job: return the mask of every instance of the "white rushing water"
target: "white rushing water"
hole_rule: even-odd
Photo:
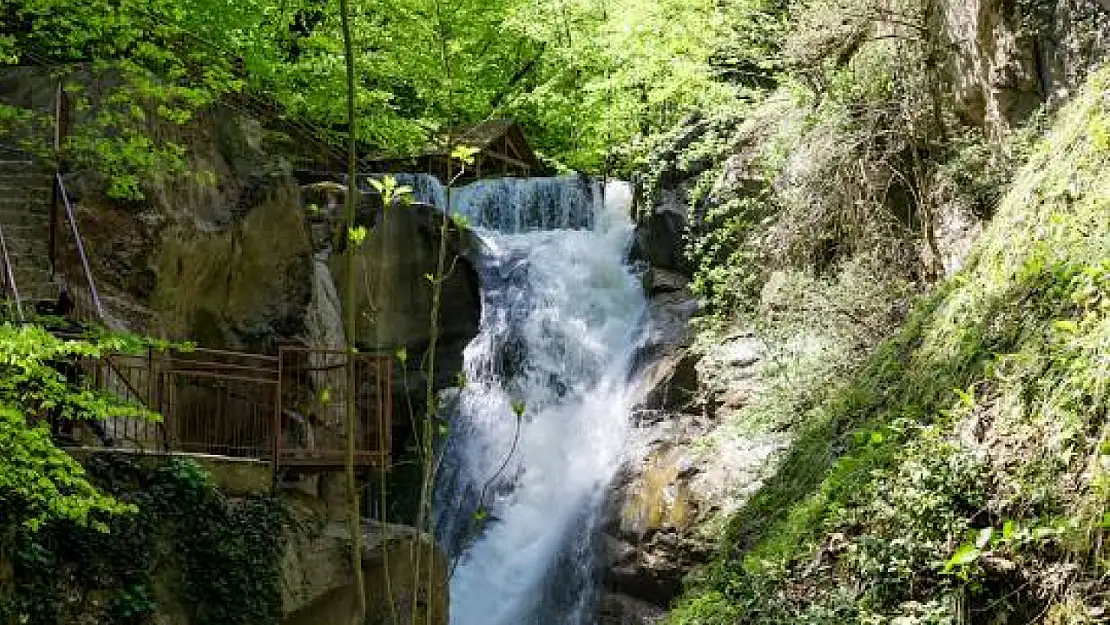
[[[450,204],[474,224],[484,247],[479,263],[483,304],[480,333],[465,351],[466,387],[449,399],[450,435],[437,492],[437,528],[440,540],[456,563],[451,582],[451,624],[456,625],[583,625],[597,621],[593,543],[606,490],[620,464],[629,423],[628,373],[646,309],[639,281],[625,262],[632,229],[628,216],[632,196],[628,185],[612,183],[604,187],[575,177],[548,179],[482,181],[461,189]],[[425,179],[414,182],[418,199],[445,204],[443,192]],[[525,407],[519,423],[512,405]]]

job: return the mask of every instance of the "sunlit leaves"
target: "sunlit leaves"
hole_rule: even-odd
[[[348,241],[354,246],[361,246],[368,236],[368,231],[366,227],[362,226],[357,226],[348,229]]]
[[[61,341],[39,327],[2,325],[0,329],[0,513],[34,531],[48,520],[64,518],[103,530],[104,516],[128,511],[132,508],[102,494],[88,482],[80,465],[54,445],[48,424],[41,419],[36,426],[32,421],[46,417],[65,420],[102,420],[108,418],[157,418],[141,407],[123,403],[115,396],[76,386],[56,367],[58,363],[120,351],[133,351],[146,346],[134,336],[112,335],[88,341]]]
[[[467,145],[459,145],[454,147],[451,153],[452,158],[468,166],[474,164],[475,155],[481,151],[478,148]]]
[[[413,190],[411,186],[405,185],[399,185],[395,177],[387,175],[379,179],[370,178],[369,183],[381,196],[384,206],[391,206],[396,202],[406,202],[410,200]]]

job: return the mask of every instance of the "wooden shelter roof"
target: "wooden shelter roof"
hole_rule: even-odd
[[[451,144],[455,146],[469,146],[477,149],[479,159],[484,158],[505,164],[517,172],[538,172],[543,170],[543,166],[529,144],[520,123],[507,119],[493,119],[469,126],[458,127],[435,139],[425,148],[413,156],[371,156],[368,161],[382,164],[412,162],[429,159],[446,161],[450,159]],[[490,168],[486,170],[493,174],[494,169]]]

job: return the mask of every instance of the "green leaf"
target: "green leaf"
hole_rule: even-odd
[[[982,556],[982,551],[974,545],[965,543],[959,547],[945,565],[943,573],[951,573],[954,569],[967,566],[976,562]]]
[[[363,226],[348,229],[348,239],[353,246],[360,246],[365,240],[367,238],[368,232],[367,228]]]
[[[1054,329],[1062,333],[1073,334],[1079,331],[1079,326],[1075,321],[1069,320],[1055,320],[1052,325]]]
[[[479,149],[475,147],[466,145],[458,145],[451,151],[451,157],[467,165],[473,165],[475,161],[475,155],[479,153]]]

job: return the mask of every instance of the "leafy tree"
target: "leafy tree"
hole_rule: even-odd
[[[102,493],[89,482],[81,466],[53,443],[48,418],[56,420],[101,420],[109,417],[152,418],[152,414],[142,408],[124,403],[114,396],[80,387],[62,373],[62,369],[77,358],[98,356],[106,352],[132,349],[140,345],[134,338],[114,336],[88,340],[62,341],[40,327],[0,325],[0,523],[8,530],[21,526],[34,531],[48,521],[63,519],[103,529],[107,516],[127,511],[131,508]]]

